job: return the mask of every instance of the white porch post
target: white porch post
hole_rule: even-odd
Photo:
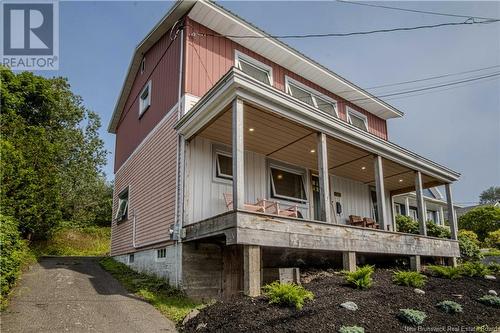
[[[329,178],[328,173],[327,142],[326,135],[323,133],[317,133],[317,148],[319,179],[320,198],[319,202],[320,206],[320,219],[331,224],[332,220],[330,201]]]
[[[418,217],[420,228],[420,234],[425,236],[426,234],[427,236],[426,227],[426,212],[424,211],[425,207],[423,195],[422,182],[422,178],[421,173],[420,171],[416,171],[415,176],[415,185],[416,197],[418,213]]]
[[[410,207],[409,198],[407,195],[405,198],[405,215],[407,216],[411,216],[410,213]]]
[[[457,233],[458,235],[456,216],[453,205],[452,192],[451,187],[451,183],[450,183],[445,184],[445,185],[447,201],[448,217],[451,233],[451,239],[456,240],[457,240]]]
[[[380,230],[385,230],[388,223],[385,193],[384,180],[383,168],[382,157],[377,155],[374,160],[375,170],[375,180],[376,190],[377,204],[378,220],[380,220],[376,222],[380,225]]]
[[[245,191],[244,186],[244,135],[244,120],[243,101],[237,97],[233,102],[232,109],[232,157],[233,179],[233,209],[235,210],[244,208],[244,195]]]

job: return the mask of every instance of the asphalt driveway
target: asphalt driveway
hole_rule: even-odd
[[[100,267],[97,258],[79,257],[49,257],[42,260],[28,271],[24,273],[15,291],[8,308],[1,316],[1,332],[117,332],[121,333],[136,332],[176,332],[175,325],[158,312],[154,307],[126,291],[114,278]]]

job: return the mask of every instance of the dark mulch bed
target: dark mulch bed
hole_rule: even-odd
[[[427,318],[419,331],[453,331],[447,326],[451,326],[458,331],[473,331],[474,327],[481,325],[500,326],[500,309],[486,306],[478,302],[478,298],[486,294],[491,288],[500,293],[500,281],[465,277],[454,280],[429,277],[427,283],[422,289],[426,291],[425,296],[414,293],[413,288],[395,285],[392,281],[392,270],[378,269],[374,275],[374,286],[368,290],[356,290],[345,284],[343,276],[336,274],[328,274],[303,285],[315,294],[315,300],[307,303],[301,311],[269,304],[263,297],[253,299],[246,297],[238,297],[226,302],[219,302],[205,309],[195,318],[187,323],[182,332],[337,332],[342,325],[356,325],[364,327],[367,332],[397,332],[410,331],[395,318],[400,308],[411,308],[423,311],[427,314]],[[451,315],[439,311],[434,305],[443,300],[454,300],[462,305],[464,312]],[[353,301],[360,308],[355,312],[340,308],[340,302]],[[464,295],[458,298],[457,294]]]

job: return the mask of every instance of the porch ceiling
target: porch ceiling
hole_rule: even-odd
[[[313,170],[317,170],[317,147],[315,131],[307,128],[286,118],[258,109],[250,104],[244,104],[245,114],[244,123],[245,131],[244,136],[245,150],[253,151],[271,158]],[[374,178],[375,177],[373,155],[368,151],[333,138],[329,137],[327,142],[329,173],[338,176],[355,180],[370,185],[375,185]],[[384,178],[385,188],[395,194],[407,192],[414,190],[415,177],[413,170],[387,159],[383,159]],[[231,138],[232,116],[231,109],[229,106],[221,115],[198,134],[210,140],[231,146]],[[438,180],[422,173],[424,187],[430,187],[442,184]]]

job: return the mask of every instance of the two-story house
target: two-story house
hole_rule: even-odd
[[[116,135],[114,212],[112,227],[111,255],[138,270],[151,272],[163,277],[195,296],[226,296],[240,292],[250,295],[259,295],[264,268],[342,262],[346,269],[355,269],[356,260],[374,255],[381,257],[409,257],[413,267],[418,270],[421,257],[455,258],[459,256],[455,216],[449,216],[453,239],[426,237],[425,214],[419,213],[421,235],[413,235],[395,232],[392,200],[395,195],[415,191],[417,211],[424,210],[423,189],[444,184],[447,190],[447,205],[452,207],[451,184],[459,178],[458,173],[388,141],[387,120],[402,117],[403,113],[216,4],[208,1],[178,1],[136,48],[108,130]]]

